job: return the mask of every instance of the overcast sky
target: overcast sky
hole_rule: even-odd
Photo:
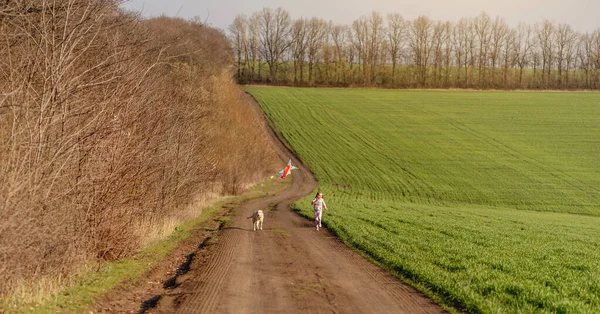
[[[548,19],[557,23],[567,23],[580,32],[592,31],[600,27],[600,0],[359,0],[199,0],[131,0],[123,5],[127,9],[141,11],[144,16],[150,17],[162,14],[187,18],[198,16],[214,27],[225,29],[233,20],[236,14],[250,14],[265,7],[277,8],[281,7],[289,12],[293,18],[304,17],[318,17],[341,24],[350,24],[353,20],[374,10],[384,14],[395,12],[402,14],[406,19],[413,19],[420,15],[425,15],[435,20],[456,21],[462,17],[473,17],[484,11],[492,17],[499,16],[504,17],[509,24],[514,26],[520,21],[533,23]]]

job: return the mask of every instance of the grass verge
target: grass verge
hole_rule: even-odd
[[[201,215],[174,228],[172,234],[166,238],[155,242],[142,249],[133,257],[113,262],[99,263],[88,266],[69,283],[64,284],[63,288],[42,302],[31,302],[15,296],[0,299],[0,312],[5,313],[68,313],[83,312],[91,306],[96,298],[106,293],[118,285],[122,284],[135,285],[140,279],[142,275],[161,263],[164,258],[183,241],[189,238],[195,229],[202,228],[214,219],[227,223],[231,218],[222,214],[227,212],[234,211],[241,203],[279,192],[289,187],[289,180],[271,180],[255,186],[239,196],[225,197],[202,211]]]

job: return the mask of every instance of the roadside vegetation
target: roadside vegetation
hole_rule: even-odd
[[[0,308],[7,313],[19,312],[36,313],[65,313],[85,312],[93,309],[96,298],[110,292],[118,286],[126,289],[139,283],[147,273],[160,264],[177,248],[190,238],[198,234],[206,234],[203,243],[208,243],[216,237],[215,233],[228,223],[237,208],[241,203],[275,193],[288,188],[290,181],[268,181],[258,184],[236,196],[229,196],[221,198],[209,206],[203,208],[198,216],[179,225],[174,227],[168,237],[162,237],[140,248],[133,256],[115,261],[105,262],[100,261],[77,274],[71,278],[68,285],[63,285],[52,294],[45,293],[36,295],[36,298],[24,298],[18,294],[0,300]],[[199,243],[194,243],[193,248],[197,247]]]
[[[0,297],[34,300],[62,289],[71,282],[74,275],[86,271],[88,266],[131,257],[141,248],[172,233],[176,226],[201,214],[201,209],[223,195],[237,195],[251,185],[262,181],[279,163],[262,124],[232,76],[233,53],[224,34],[199,22],[163,17],[146,20],[119,9],[120,1],[73,0],[52,1],[4,1],[0,7],[0,149]]]

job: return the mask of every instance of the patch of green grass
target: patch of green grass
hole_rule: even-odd
[[[216,220],[220,222],[224,225],[228,225],[231,221],[231,217],[229,216],[220,216],[222,217],[218,217]]]
[[[275,233],[276,232],[281,235],[285,237],[291,237],[291,236],[288,232],[281,228],[280,227],[276,227],[275,229]]]
[[[502,313],[512,312],[594,313],[600,307],[600,164],[596,160],[600,150],[600,93],[473,92],[407,91],[357,89],[312,89],[247,87],[249,91],[257,98],[279,131],[315,173],[330,210],[324,213],[324,221],[341,239],[364,255],[442,303],[467,312]],[[294,204],[295,209],[311,220],[310,195]]]
[[[49,302],[42,304],[23,304],[21,300],[13,298],[0,299],[0,312],[7,313],[72,313],[83,312],[94,303],[94,299],[120,284],[135,284],[143,274],[159,264],[167,255],[171,251],[180,245],[180,243],[190,237],[193,230],[205,226],[210,220],[224,212],[224,208],[234,208],[242,202],[281,191],[288,187],[290,182],[278,180],[272,180],[254,186],[240,196],[224,198],[210,207],[205,208],[200,216],[174,228],[173,233],[165,239],[158,241],[139,251],[134,257],[113,262],[107,262],[91,266],[78,277],[73,284],[53,296]],[[222,216],[215,218],[226,224],[231,218],[227,216]]]

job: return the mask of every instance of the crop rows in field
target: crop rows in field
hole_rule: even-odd
[[[333,230],[347,243],[400,276],[445,302],[472,312],[532,312],[539,309],[552,312],[591,312],[600,305],[600,266],[598,253],[600,249],[600,230],[598,226],[600,219],[567,214],[475,207],[454,208],[373,200],[361,201],[353,197],[344,197],[344,192],[332,191],[328,198],[330,210],[324,214],[324,223]],[[307,204],[311,201],[307,198],[297,202],[296,207],[304,215],[310,218],[312,214]]]
[[[279,131],[314,172],[331,210],[324,214],[324,222],[347,243],[443,303],[474,312],[596,312],[600,305],[600,164],[595,161],[600,151],[600,93],[512,93],[269,88],[249,87]],[[297,210],[310,217],[309,197],[296,203]]]
[[[600,152],[600,104],[600,96],[596,93],[575,94],[561,93],[500,93],[355,90],[271,88],[263,89],[252,87],[251,91],[260,99],[277,128],[315,172],[320,183],[349,185],[376,198],[378,194],[387,199],[440,204],[452,203],[481,204],[523,209],[600,215],[600,163],[595,161]]]

